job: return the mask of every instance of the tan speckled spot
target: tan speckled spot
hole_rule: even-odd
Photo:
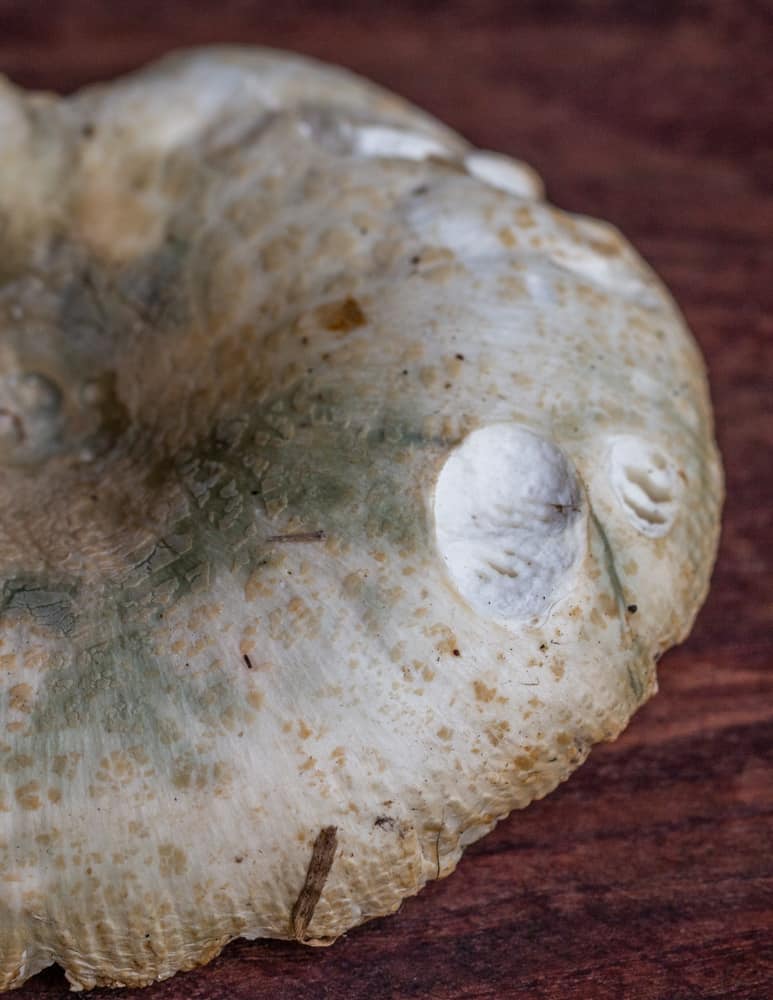
[[[478,679],[473,684],[476,699],[481,702],[490,702],[496,697],[496,689],[488,686]]]
[[[159,859],[159,870],[161,875],[166,877],[173,876],[182,876],[185,872],[187,868],[187,860],[185,852],[173,844],[167,843],[159,845],[158,851]]]
[[[33,690],[30,685],[23,683],[19,683],[10,688],[9,693],[9,707],[13,710],[24,713],[28,713],[32,711],[32,706]]]
[[[36,810],[40,808],[41,804],[40,791],[41,791],[39,781],[30,781],[19,787],[15,791],[15,798],[20,807],[25,810]]]
[[[257,690],[252,690],[247,693],[247,700],[250,706],[258,711],[262,707],[265,701],[265,695],[261,692]]]

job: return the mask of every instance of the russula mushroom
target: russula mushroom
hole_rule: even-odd
[[[549,792],[584,760],[593,742],[614,738],[655,688],[655,660],[686,634],[705,594],[716,546],[722,485],[700,353],[663,286],[613,227],[549,207],[532,170],[505,157],[479,152],[425,114],[343,71],[261,50],[215,49],[172,57],[137,75],[63,99],[0,87],[0,456],[3,462],[1,555],[0,986],[10,989],[57,961],[74,988],[147,983],[208,961],[234,936],[328,942],[454,869],[464,849],[506,814]]]

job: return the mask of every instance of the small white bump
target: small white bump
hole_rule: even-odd
[[[447,147],[433,138],[414,132],[399,128],[373,125],[356,128],[353,135],[355,152],[361,156],[372,157],[385,157],[420,161],[434,156],[447,158],[452,155]]]
[[[80,399],[83,404],[87,406],[94,406],[98,404],[103,400],[104,394],[104,389],[99,380],[90,380],[83,383],[80,390]]]
[[[553,305],[558,302],[558,298],[555,288],[555,284],[537,265],[533,269],[526,272],[523,277],[526,286],[532,298],[536,303],[549,305]]]
[[[52,414],[59,410],[61,403],[61,393],[57,386],[46,377],[38,373],[32,372],[21,375],[16,385],[16,397],[21,408],[31,414]]]
[[[544,195],[544,187],[541,179],[533,169],[527,165],[502,154],[483,151],[477,151],[465,156],[465,167],[471,175],[498,189],[528,200],[540,200]]]
[[[571,273],[584,282],[588,282],[617,297],[623,298],[647,309],[655,309],[662,306],[662,302],[655,289],[646,285],[643,272],[634,270],[629,261],[620,256],[607,256],[595,250],[589,245],[567,243],[553,249],[551,257],[557,266]]]
[[[23,461],[39,457],[49,449],[60,428],[61,393],[58,387],[44,375],[34,372],[12,373],[0,378],[0,441],[7,458]]]

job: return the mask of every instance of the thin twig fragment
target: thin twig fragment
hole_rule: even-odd
[[[298,940],[303,940],[312,918],[332,866],[338,842],[337,837],[337,827],[329,826],[321,829],[314,843],[305,881],[291,912],[291,927],[293,936]]]
[[[326,533],[321,530],[316,531],[289,534],[282,534],[269,536],[267,540],[270,543],[306,543],[318,541],[322,541],[326,539]]]

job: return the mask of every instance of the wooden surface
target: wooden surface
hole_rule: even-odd
[[[773,213],[773,6],[768,2],[700,2],[364,3],[131,2],[0,0],[0,69],[25,84],[65,90],[133,67],[173,46],[220,41],[252,42],[292,48],[347,65],[409,96],[481,145],[520,155],[541,170],[551,198],[563,207],[610,219],[621,227],[670,285],[708,359],[728,492],[723,542],[710,598],[689,641],[660,661],[661,691],[616,744],[596,748],[587,764],[555,794],[506,821],[468,852],[456,874],[405,903],[399,914],[355,930],[329,950],[311,950],[289,944],[235,942],[212,965],[144,991],[125,991],[124,1000],[342,998],[471,998],[685,1000],[710,997],[767,1000],[773,996]],[[19,998],[61,998],[67,990],[62,974],[52,968],[19,991]]]

